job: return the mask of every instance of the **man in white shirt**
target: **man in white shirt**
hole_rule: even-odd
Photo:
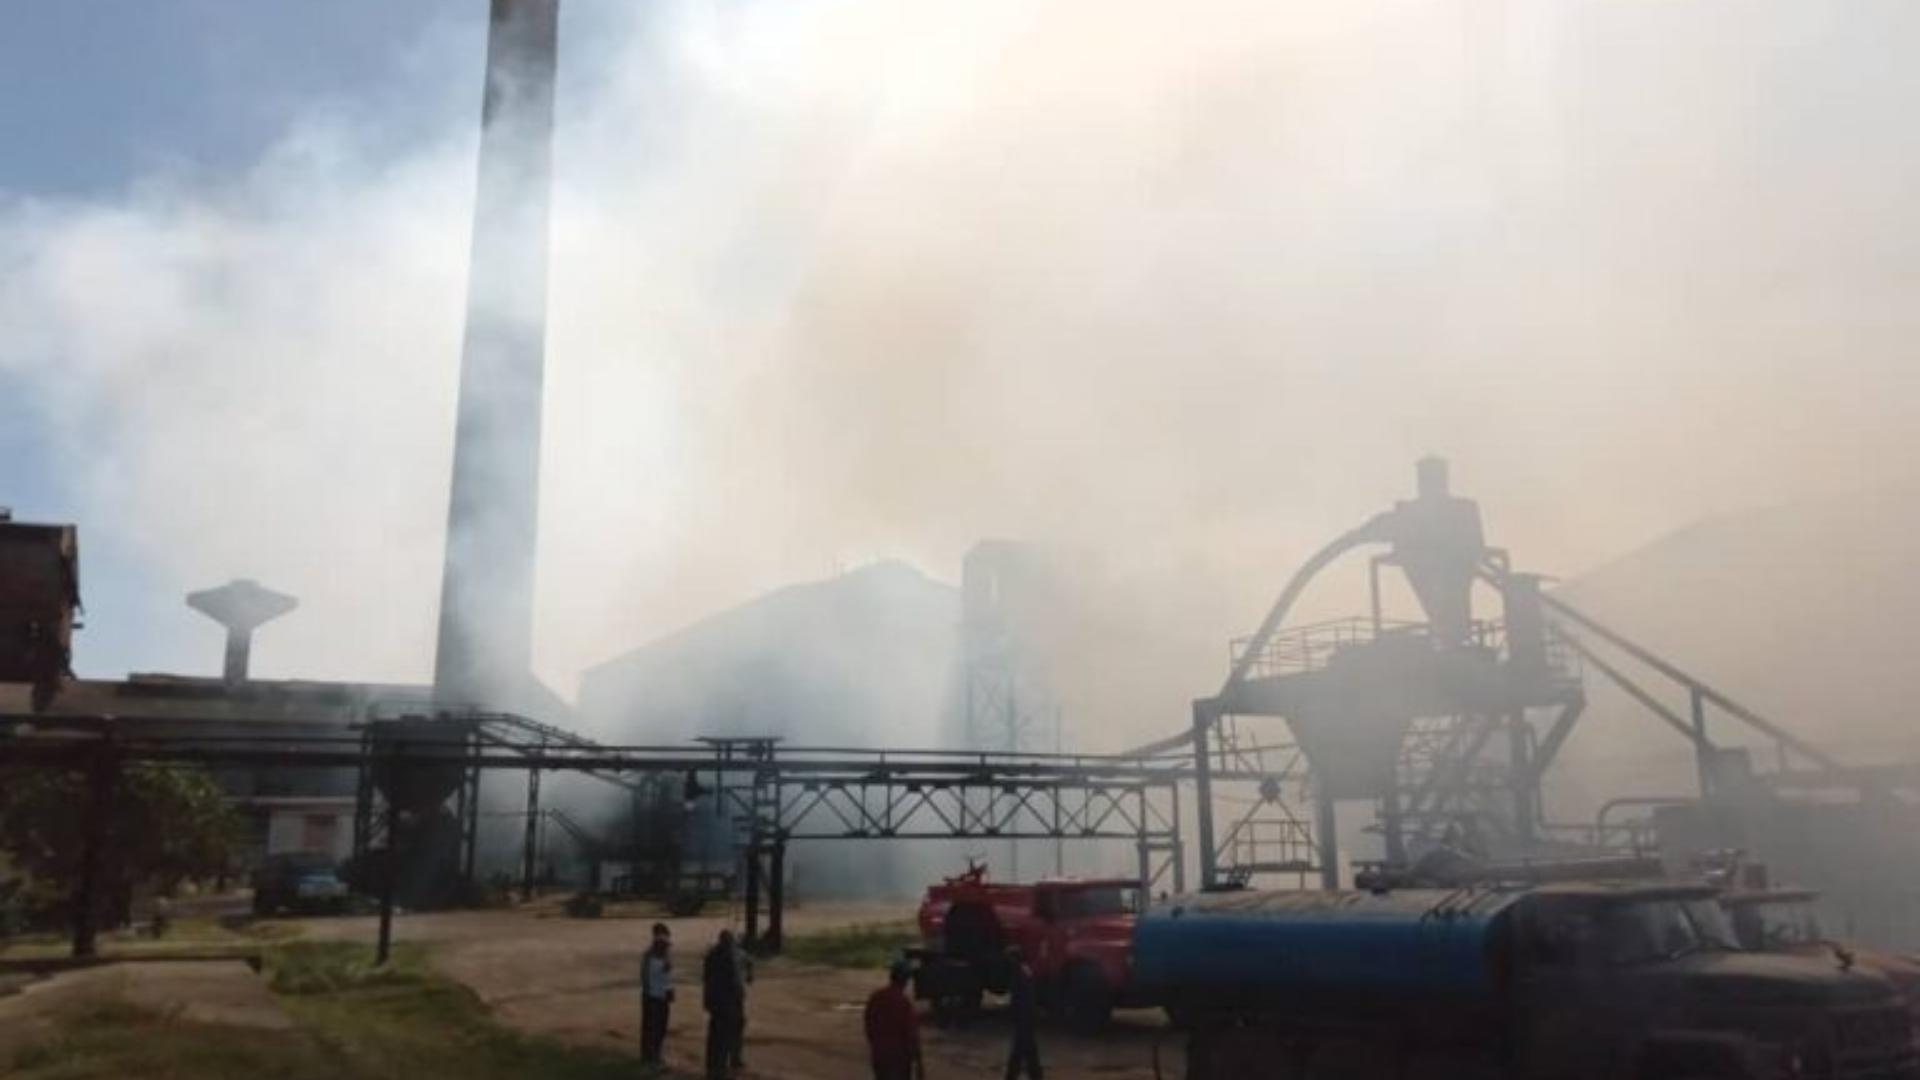
[[[641,1060],[643,1064],[658,1065],[662,1063],[662,1049],[667,1029],[670,1008],[674,998],[670,952],[670,932],[665,924],[657,923],[653,925],[651,945],[643,957],[641,971],[642,1008],[641,1025]]]

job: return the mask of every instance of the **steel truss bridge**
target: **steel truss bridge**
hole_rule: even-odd
[[[462,836],[462,869],[470,876],[482,771],[519,771],[527,776],[527,825],[522,869],[532,883],[543,773],[577,772],[629,787],[668,781],[717,800],[733,818],[745,866],[746,935],[758,948],[779,949],[782,936],[784,860],[789,842],[830,840],[1041,839],[1133,843],[1142,886],[1185,889],[1178,785],[1192,777],[1192,759],[786,746],[771,738],[712,738],[693,746],[605,745],[510,714],[456,711],[327,725],[261,721],[157,719],[33,715],[0,717],[0,768],[60,769],[88,777],[85,866],[75,896],[74,953],[94,953],[101,844],[121,770],[132,764],[196,765],[214,769],[353,769],[359,776],[355,843],[359,853],[391,852],[395,832],[408,826],[406,785],[424,782],[432,810],[453,801]],[[390,941],[392,874],[382,896],[381,949]],[[764,934],[758,924],[764,891],[767,921]]]

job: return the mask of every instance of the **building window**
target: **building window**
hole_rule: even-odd
[[[337,815],[317,815],[311,814],[304,816],[302,834],[302,850],[309,852],[331,853],[335,850],[339,824]]]

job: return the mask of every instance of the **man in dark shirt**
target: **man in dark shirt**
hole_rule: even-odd
[[[1005,1073],[1006,1080],[1015,1080],[1023,1073],[1034,1080],[1042,1080],[1043,1074],[1036,1038],[1037,1010],[1032,972],[1025,962],[1018,947],[1008,947],[1007,956],[1011,969],[1009,1007],[1014,1027],[1013,1038]]]
[[[890,970],[888,985],[876,990],[870,995],[865,1008],[864,1023],[875,1080],[926,1080],[918,1032],[916,1008],[905,990],[911,973],[906,961],[897,961]]]
[[[703,966],[703,1002],[709,1017],[706,1048],[705,1071],[708,1080],[724,1080],[731,1075],[736,1031],[743,1027],[742,1016],[744,1006],[743,987],[739,972],[733,933],[729,930],[722,930],[715,945],[707,952]]]

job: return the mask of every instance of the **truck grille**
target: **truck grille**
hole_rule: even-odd
[[[1891,1007],[1850,1010],[1840,1014],[1835,1018],[1836,1055],[1845,1075],[1855,1075],[1862,1069],[1912,1060],[1913,1048],[1911,1019],[1903,1007]]]

